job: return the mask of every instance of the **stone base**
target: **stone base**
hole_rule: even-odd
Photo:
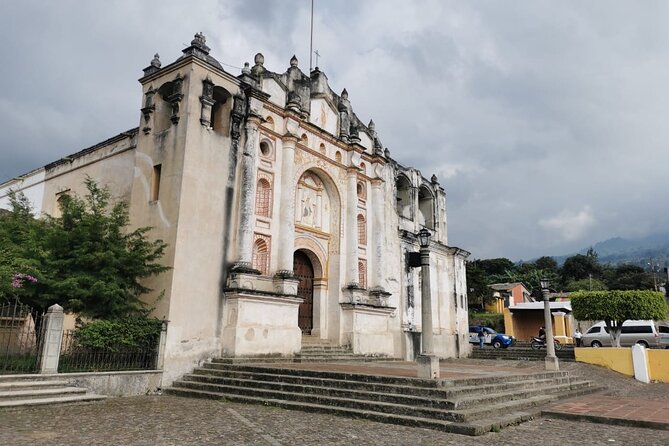
[[[437,379],[440,377],[439,358],[433,355],[419,355],[416,359],[417,366],[418,378],[427,379]]]
[[[546,356],[545,361],[545,369],[548,371],[559,371],[559,362],[557,357],[555,356]]]

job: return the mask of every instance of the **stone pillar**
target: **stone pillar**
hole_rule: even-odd
[[[164,359],[166,342],[168,322],[167,320],[162,320],[161,331],[157,350],[156,367],[157,370],[162,370],[164,366]]]
[[[373,287],[378,290],[383,290],[383,250],[385,243],[384,235],[385,233],[385,216],[384,209],[383,180],[379,179],[375,179],[371,181],[372,189],[372,227],[373,249]]]
[[[251,268],[253,244],[253,229],[255,206],[257,171],[256,163],[257,157],[257,137],[260,120],[258,116],[249,116],[245,127],[246,135],[246,139],[243,150],[242,165],[242,172],[240,208],[240,223],[238,235],[239,256],[238,265],[241,266]]]
[[[293,135],[288,134],[283,137],[282,142],[281,188],[280,205],[280,226],[278,271],[293,271],[293,263],[295,234],[296,182],[294,178],[295,148],[297,137]]]
[[[430,379],[438,379],[440,376],[439,359],[434,354],[434,341],[431,286],[430,277],[430,252],[429,247],[421,247],[420,251],[421,263],[421,307],[422,341],[421,354],[416,358],[419,378]]]
[[[555,354],[553,330],[550,307],[549,296],[549,291],[543,288],[542,293],[544,305],[544,313],[545,331],[546,333],[545,338],[547,353],[545,360],[545,369],[551,371],[559,371],[559,361]]]
[[[38,362],[38,367],[39,373],[46,374],[57,373],[63,333],[64,319],[63,308],[57,304],[55,304],[48,308],[42,328],[42,336],[39,353]]]
[[[350,167],[347,171],[347,197],[345,227],[346,240],[348,253],[347,257],[346,282],[347,286],[355,284],[359,286],[358,265],[358,242],[357,219],[358,198],[357,195],[357,176],[359,169],[356,167]]]

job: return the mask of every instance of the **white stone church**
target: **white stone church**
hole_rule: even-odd
[[[420,268],[409,267],[406,253],[419,251],[416,233],[426,227],[431,233],[430,278],[435,355],[443,358],[469,355],[465,260],[470,253],[448,245],[445,192],[434,175],[428,180],[417,170],[398,163],[382,145],[371,119],[367,125],[354,113],[347,92],[334,93],[325,74],[317,68],[305,75],[294,56],[285,72],[268,71],[261,53],[236,76],[227,72],[210,54],[203,35],[198,33],[179,59],[163,67],[156,54],[140,80],[143,100],[138,127],[0,185],[0,207],[8,208],[7,191],[24,191],[38,213],[59,214],[58,197],[65,191],[84,194],[83,179],[88,175],[110,188],[116,198],[129,201],[133,226],[152,226],[151,237],[163,239],[170,245],[163,261],[172,268],[147,284],[165,296],[156,303],[155,316],[169,320],[164,361],[166,385],[205,359],[217,356],[293,355],[299,352],[304,339],[319,339],[351,348],[354,353],[412,359],[419,352],[421,299]]]

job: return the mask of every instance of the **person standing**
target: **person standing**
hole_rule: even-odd
[[[579,328],[577,328],[574,333],[574,337],[573,335],[576,345],[576,347],[581,347],[582,339],[582,334]]]
[[[479,327],[478,338],[480,350],[484,348],[485,332],[484,327],[482,326]]]

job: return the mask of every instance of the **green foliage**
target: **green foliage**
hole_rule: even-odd
[[[139,316],[112,320],[100,320],[89,323],[75,330],[74,335],[77,348],[102,352],[115,352],[125,349],[150,349],[156,347],[161,330],[162,321],[158,319]]]
[[[475,313],[469,312],[469,325],[483,325],[492,328],[497,332],[504,333],[505,327],[503,314],[495,313]]]
[[[623,322],[627,320],[643,320],[647,319],[658,320],[667,318],[667,305],[663,294],[658,292],[633,290],[613,290],[607,291],[576,292],[572,295],[571,302],[574,317],[579,320],[601,320],[605,321],[613,340],[615,346],[620,346],[619,337]]]
[[[588,251],[587,255],[578,254],[566,259],[561,269],[561,274],[564,284],[576,280],[580,280],[588,278],[591,276],[594,278],[601,278],[603,270],[601,266],[598,262],[596,253]]]
[[[652,289],[654,285],[652,274],[646,271],[642,268],[640,266],[628,264],[622,264],[615,267],[606,268],[604,274],[605,280],[608,282],[611,289],[625,290],[646,289]]]
[[[99,186],[94,180],[88,177],[85,181],[87,192],[84,198],[64,193],[59,200],[61,216],[34,220],[27,200],[21,195],[14,195],[12,199],[12,212],[0,218],[0,244],[3,256],[0,262],[0,293],[17,295],[22,302],[42,310],[58,302],[66,310],[94,318],[117,318],[133,314],[145,314],[146,307],[139,297],[150,291],[141,280],[169,269],[159,263],[166,247],[162,240],[149,241],[147,237],[150,228],[139,228],[128,232],[129,219],[128,204],[122,201],[111,204],[109,188]],[[7,276],[19,272],[37,277],[38,283],[17,291],[7,289]]]
[[[564,287],[565,291],[571,292],[578,291],[603,291],[607,290],[606,284],[599,280],[586,278],[588,279],[584,279],[571,281]]]
[[[543,270],[547,272],[557,273],[558,269],[558,263],[551,257],[547,256],[543,256],[534,261],[534,266],[538,269]]]

